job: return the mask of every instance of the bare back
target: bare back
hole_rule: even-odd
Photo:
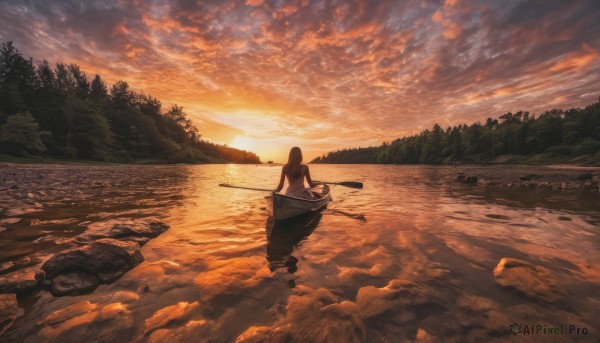
[[[289,185],[286,194],[301,194],[306,195],[302,197],[312,198],[313,196],[312,192],[311,192],[305,188],[304,183],[306,177],[307,182],[310,187],[314,187],[317,185],[312,180],[310,175],[310,171],[308,166],[304,164],[301,165],[301,171],[300,176],[296,178],[292,178],[289,174],[288,170],[288,166],[287,164],[283,166],[280,181],[278,186],[275,191],[278,192],[283,188],[283,185],[286,177]]]
[[[294,179],[292,177],[288,172],[286,167],[286,172],[285,170],[287,180],[290,188],[297,188],[304,187],[304,181],[308,168],[305,164],[301,165],[301,172],[299,177]]]

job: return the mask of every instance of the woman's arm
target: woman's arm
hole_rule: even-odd
[[[280,180],[278,185],[276,189],[275,188],[275,192],[280,192],[282,189],[284,184],[285,176],[286,166],[285,164],[282,168],[282,170]]]
[[[306,169],[306,178],[308,183],[311,188],[315,187],[321,183],[316,183],[312,181],[310,174],[310,173],[308,165],[305,165]]]

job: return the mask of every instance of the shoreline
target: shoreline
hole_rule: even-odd
[[[150,160],[142,160],[127,162],[117,162],[86,160],[71,160],[48,158],[25,158],[16,157],[6,160],[0,159],[0,168],[25,165],[52,165],[75,166],[155,166],[196,165],[229,164],[272,166],[282,166],[284,163],[246,163],[222,162],[199,162],[195,163],[179,162],[173,162]],[[559,169],[600,170],[600,165],[580,163],[554,163],[538,164],[516,163],[465,163],[433,164],[414,164],[372,163],[319,163],[307,162],[307,164],[316,165],[369,165],[392,166],[429,166],[452,167],[467,167],[471,166],[476,167],[511,166],[528,167],[543,167]]]
[[[18,158],[7,160],[0,160],[0,168],[15,166],[32,165],[51,165],[74,166],[152,166],[161,166],[192,165],[229,164],[268,165],[265,163],[237,163],[222,161],[224,162],[198,162],[194,163],[182,162],[173,162],[161,161],[143,160],[127,162],[115,162],[86,160],[69,160],[45,158],[43,159]]]

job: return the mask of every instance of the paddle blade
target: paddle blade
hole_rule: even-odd
[[[349,181],[345,182],[339,182],[336,184],[340,185],[353,188],[362,189],[363,187],[363,183],[359,182]]]
[[[362,189],[363,187],[363,183],[361,182],[350,181],[340,182],[334,182],[320,181],[314,180],[314,182],[318,183],[334,185],[339,185],[348,187],[353,188]]]

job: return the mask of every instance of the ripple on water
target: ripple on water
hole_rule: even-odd
[[[74,239],[101,224],[158,217],[172,228],[142,248],[145,261],[111,284],[102,285],[90,295],[55,298],[45,291],[18,298],[23,312],[2,339],[9,341],[197,341],[199,337],[215,341],[312,341],[316,336],[328,341],[373,342],[426,340],[485,341],[491,338],[509,339],[508,324],[521,323],[571,324],[591,328],[600,327],[597,311],[600,302],[599,199],[597,194],[502,187],[534,173],[549,181],[563,177],[575,179],[577,171],[521,167],[479,167],[310,165],[316,179],[365,181],[365,189],[359,190],[337,186],[332,188],[333,200],[324,212],[291,223],[275,225],[266,220],[263,193],[217,187],[223,182],[273,188],[281,169],[265,166],[209,165],[201,166],[112,166],[108,167],[54,166],[0,168],[0,179],[12,186],[0,194],[0,227],[0,262],[16,261],[25,256],[34,257],[27,266],[38,265],[44,258],[69,246]],[[518,259],[547,270],[564,293],[561,301],[551,304],[498,285],[492,272],[503,257]],[[458,172],[483,179],[478,185],[463,185],[455,181]]]

